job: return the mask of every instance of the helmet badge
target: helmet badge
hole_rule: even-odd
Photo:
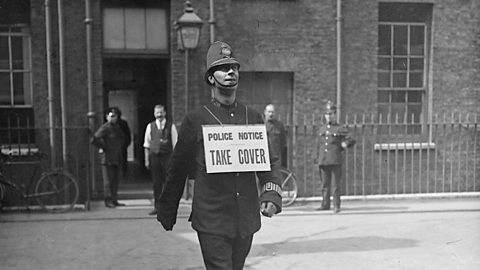
[[[226,46],[222,46],[221,52],[220,53],[223,59],[224,58],[231,58],[231,53],[232,55],[231,49]]]

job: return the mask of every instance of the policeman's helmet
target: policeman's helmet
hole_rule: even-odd
[[[326,115],[327,113],[329,114],[336,113],[337,108],[335,104],[331,101],[329,99],[326,103],[325,107],[325,111]]]
[[[219,41],[215,41],[217,42],[212,43],[209,48],[207,54],[206,62],[207,66],[207,70],[205,74],[205,80],[209,85],[208,77],[216,70],[215,68],[222,65],[232,64],[240,67],[240,64],[234,56],[232,49],[227,43]]]

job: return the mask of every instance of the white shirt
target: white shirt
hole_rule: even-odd
[[[146,128],[143,147],[146,148],[150,148],[151,142],[151,123],[149,123]],[[178,135],[176,127],[172,122],[171,130],[172,148],[174,148],[176,144],[178,139]],[[157,119],[156,118],[155,122],[158,129],[161,130],[163,129],[166,123],[166,118],[161,121]]]

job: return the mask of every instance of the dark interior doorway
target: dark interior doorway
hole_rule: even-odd
[[[122,181],[120,185],[120,189],[138,189],[142,187],[150,187],[151,180],[149,171],[144,168],[144,151],[143,147],[144,133],[147,124],[153,120],[153,107],[157,104],[162,104],[167,105],[168,73],[168,59],[134,58],[130,58],[110,57],[103,60],[104,102],[104,108],[115,106],[119,107],[122,111],[122,118],[126,119],[131,130],[132,142],[128,150],[128,168],[126,176]]]

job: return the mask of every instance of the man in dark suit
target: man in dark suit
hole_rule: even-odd
[[[113,208],[117,206],[123,206],[124,204],[119,203],[117,199],[117,194],[121,170],[121,166],[123,159],[123,147],[125,143],[125,135],[118,124],[118,110],[111,108],[107,111],[106,116],[107,122],[102,125],[95,133],[92,139],[92,144],[99,149],[100,160],[102,165],[102,172],[104,187],[104,194],[105,206],[109,208]]]
[[[265,107],[264,112],[265,122],[268,138],[270,144],[271,150],[272,155],[275,155],[279,157],[282,166],[286,168],[287,166],[287,151],[286,130],[282,122],[276,119],[275,114],[275,107],[273,104],[269,104]]]
[[[319,132],[318,162],[322,184],[321,182],[322,192],[322,202],[320,210],[326,210],[330,209],[330,196],[333,192],[333,197],[334,213],[340,212],[340,204],[342,169],[343,158],[342,154],[343,150],[354,145],[355,141],[350,137],[349,132],[346,126],[338,124],[336,120],[336,107],[331,101],[327,101],[326,107],[324,115],[325,119],[325,124],[320,127]]]
[[[240,64],[234,57],[231,47],[223,42],[216,42],[210,45],[207,55],[207,71],[205,75],[205,81],[211,86],[212,102],[187,114],[180,129],[178,141],[173,153],[167,172],[167,179],[164,190],[160,198],[160,205],[157,218],[166,230],[172,230],[175,223],[179,202],[183,192],[188,173],[192,173],[195,180],[191,217],[192,226],[197,233],[205,265],[208,270],[221,269],[231,269],[238,270],[243,269],[244,264],[251,247],[254,233],[260,229],[260,212],[265,216],[270,217],[281,211],[281,188],[278,174],[279,164],[278,159],[270,161],[271,171],[254,172],[230,171],[215,173],[208,173],[205,158],[205,143],[203,139],[203,127],[213,125],[219,128],[219,132],[224,125],[244,125],[264,124],[261,114],[236,101],[236,95]],[[262,188],[262,192],[259,198],[255,174],[257,174]]]
[[[120,109],[116,107],[112,107],[118,112],[118,118],[117,122],[121,130],[124,132],[125,136],[125,142],[122,149],[123,153],[123,158],[121,166],[122,173],[125,178],[126,175],[128,166],[128,162],[127,157],[128,159],[127,151],[129,144],[130,146],[131,140],[131,132],[127,121],[122,118],[122,113]]]

